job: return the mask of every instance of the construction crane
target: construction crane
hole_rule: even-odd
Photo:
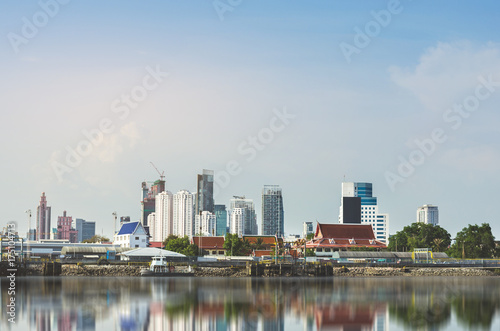
[[[164,171],[160,173],[160,172],[157,167],[152,163],[154,162],[150,162],[152,166],[153,166],[160,176],[161,181],[164,181],[165,176],[164,175]]]

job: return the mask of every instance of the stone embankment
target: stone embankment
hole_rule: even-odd
[[[428,277],[433,276],[499,276],[500,274],[487,270],[472,268],[404,268],[376,267],[350,267],[346,268],[333,268],[333,276],[350,277],[383,277],[398,276],[413,277],[424,276]]]
[[[115,277],[128,276],[140,276],[141,266],[114,265],[106,265],[102,266],[94,265],[86,265],[82,266],[72,265],[63,265],[62,268],[61,276],[111,276]]]
[[[248,276],[248,272],[246,267],[226,267],[222,268],[206,267],[199,267],[194,269],[195,276],[198,277],[244,277]]]

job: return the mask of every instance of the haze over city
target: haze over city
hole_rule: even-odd
[[[184,189],[196,192],[196,175],[207,169],[216,171],[215,203],[228,205],[234,194],[255,200],[259,225],[262,186],[273,183],[282,187],[286,234],[301,234],[303,221],[338,223],[342,181],[372,183],[380,211],[390,215],[390,235],[415,221],[417,208],[427,203],[439,206],[439,224],[453,235],[469,224],[489,222],[496,237],[500,236],[500,227],[496,219],[497,173],[500,162],[500,134],[498,130],[500,97],[500,44],[498,38],[498,3],[494,1],[439,3],[429,1],[301,2],[240,1],[222,8],[217,1],[191,3],[175,1],[125,2],[116,1],[59,1],[51,8],[36,2],[1,2],[1,99],[3,103],[1,141],[3,155],[0,198],[3,203],[3,224],[15,220],[24,234],[28,228],[25,210],[35,210],[43,191],[52,210],[52,223],[66,210],[70,216],[96,221],[96,232],[111,237],[113,230],[113,211],[137,221],[140,217],[141,182],[160,179],[151,161],[165,176],[167,190],[174,192]]]

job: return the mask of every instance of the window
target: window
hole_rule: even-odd
[[[329,248],[325,248],[324,250],[325,252],[329,252],[332,250]]]
[[[224,251],[219,251],[219,253],[218,251],[219,255],[224,255]]]
[[[322,248],[318,248],[317,247],[316,252],[322,252],[323,251]]]
[[[135,240],[139,240],[139,237],[137,236],[136,235]]]
[[[135,247],[136,248],[138,248],[140,246],[136,244]]]

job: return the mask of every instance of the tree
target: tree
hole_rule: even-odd
[[[111,240],[105,236],[95,235],[94,236],[88,239],[82,241],[82,243],[93,243],[108,242]]]
[[[458,232],[454,243],[451,247],[448,252],[449,255],[456,258],[490,258],[494,257],[496,253],[495,240],[488,223],[484,223],[480,226],[476,225],[470,225],[462,229],[462,231]]]
[[[165,238],[162,244],[164,245],[162,246],[166,248],[168,243],[170,240],[179,238],[178,236],[171,234],[166,238]]]
[[[310,233],[306,235],[306,240],[308,240],[308,241],[313,239],[315,234],[314,233]]]
[[[391,251],[412,251],[416,248],[431,248],[435,251],[442,251],[451,244],[451,236],[443,227],[422,223],[412,223],[411,225],[404,227],[402,231],[399,231],[394,235],[389,238],[389,242],[388,249]]]
[[[251,249],[256,250],[264,250],[266,248],[264,242],[263,244],[263,239],[259,237],[260,238],[257,238],[256,242],[250,245]]]
[[[245,242],[239,238],[237,234],[233,234],[227,233],[225,237],[223,248],[226,250],[226,255],[229,256],[244,256],[248,255],[251,249],[249,244],[248,241]]]
[[[173,236],[169,236],[166,240],[166,250],[172,251],[175,252],[186,255],[187,256],[197,256],[198,254],[198,246],[194,244],[191,244],[188,237],[187,236],[181,237]]]

